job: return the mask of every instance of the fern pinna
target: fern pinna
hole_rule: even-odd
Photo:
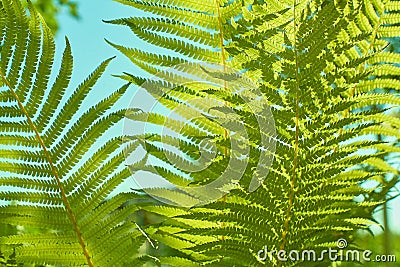
[[[328,257],[315,261],[278,260],[276,256],[260,258],[258,253],[266,246],[269,251],[314,250],[317,256],[324,249],[337,248],[337,239],[349,241],[349,248],[356,248],[353,238],[356,230],[367,229],[373,222],[372,214],[382,199],[369,197],[380,190],[380,178],[387,170],[396,173],[383,159],[396,149],[383,141],[370,138],[376,134],[399,139],[399,121],[388,115],[388,110],[400,103],[397,95],[385,93],[387,89],[398,90],[399,55],[385,51],[389,38],[398,36],[400,5],[398,1],[276,1],[272,0],[256,1],[175,1],[119,0],[124,4],[146,11],[148,15],[112,20],[111,23],[128,26],[136,36],[158,47],[171,49],[170,55],[112,44],[138,66],[162,79],[166,83],[178,79],[179,73],[167,74],[166,67],[185,62],[204,61],[232,67],[244,73],[259,87],[267,104],[271,107],[276,127],[274,162],[266,179],[255,192],[248,192],[248,179],[241,180],[240,184],[219,201],[201,207],[181,208],[163,205],[147,206],[142,208],[166,218],[161,224],[148,226],[150,236],[175,250],[176,255],[159,256],[161,262],[174,266],[260,266],[328,265],[332,262]],[[168,155],[182,149],[186,154],[199,148],[198,133],[210,132],[205,118],[185,131],[174,151],[156,144],[162,142],[169,146],[176,144],[156,133],[136,137],[148,151],[141,167],[133,166],[131,171],[145,170],[163,176],[166,180],[196,185],[209,182],[210,178],[223,172],[226,165],[220,157],[229,157],[228,135],[208,135],[221,149],[212,166],[205,177],[190,173],[192,180],[187,181],[187,174],[183,169],[176,172],[157,166],[150,168],[146,157],[155,157],[165,165],[171,165]],[[185,84],[165,91],[159,101],[169,108],[182,104],[188,111],[190,99],[217,97],[238,114],[249,133],[251,144],[259,144],[263,134],[255,123],[254,116],[240,108],[243,103],[228,90]],[[128,119],[151,123],[176,130],[174,120],[151,111],[147,116],[137,113],[128,113]],[[153,86],[147,86],[154,81],[126,73],[120,77],[141,85],[153,95]],[[249,167],[245,173],[253,172],[260,159],[259,149],[253,145],[249,157]],[[366,188],[361,185],[368,180],[376,181],[379,185],[373,188]],[[165,198],[180,204],[177,196],[164,192]],[[375,172],[368,172],[364,166],[372,166]],[[163,195],[162,189],[156,195]],[[196,159],[185,157],[188,161]]]
[[[115,91],[88,109],[84,108],[83,103],[112,59],[105,61],[67,97],[66,91],[72,74],[73,62],[70,45],[67,39],[60,68],[54,81],[51,81],[55,49],[54,41],[50,31],[41,17],[29,2],[29,17],[19,0],[1,0],[0,5],[0,74],[1,78],[0,99],[0,196],[2,202],[0,208],[0,224],[17,226],[22,229],[33,229],[21,234],[10,234],[0,237],[0,248],[7,259],[14,250],[19,263],[53,264],[59,266],[120,266],[139,263],[145,259],[140,257],[139,250],[146,238],[133,222],[134,204],[135,195],[125,193],[109,196],[114,189],[130,176],[129,170],[121,166],[123,158],[121,138],[117,137],[104,141],[100,140],[104,133],[123,118],[125,110],[119,110],[113,107],[128,88],[128,84]]]

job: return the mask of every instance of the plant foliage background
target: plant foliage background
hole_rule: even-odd
[[[106,22],[129,27],[134,36],[166,51],[157,53],[107,41],[148,74],[164,73],[165,82],[180,75],[169,73],[168,67],[187,62],[200,61],[214,63],[240,71],[254,83],[263,94],[262,100],[271,107],[277,134],[263,132],[257,120],[260,114],[253,114],[235,91],[203,86],[185,85],[166,92],[159,101],[167,108],[184,106],[182,117],[189,119],[190,112],[211,113],[204,104],[210,99],[219,99],[225,104],[219,109],[225,116],[227,109],[236,113],[250,136],[249,163],[240,183],[219,201],[201,207],[181,208],[154,201],[139,192],[112,194],[115,188],[131,177],[131,172],[155,172],[168,180],[194,186],[217,179],[227,166],[230,156],[229,136],[220,121],[206,115],[180,132],[177,122],[164,114],[150,113],[145,117],[140,109],[119,110],[114,104],[124,96],[145,82],[154,82],[134,73],[123,73],[117,76],[129,83],[90,106],[81,105],[111,60],[105,61],[69,95],[65,94],[73,67],[71,49],[67,39],[60,70],[53,70],[54,44],[50,30],[30,3],[28,16],[19,1],[2,0],[0,18],[1,111],[0,124],[0,198],[9,204],[0,207],[1,225],[11,225],[0,239],[1,250],[13,261],[36,264],[107,266],[161,265],[166,266],[258,266],[327,265],[331,263],[260,261],[256,253],[265,246],[271,249],[321,250],[335,246],[339,237],[349,240],[349,248],[370,249],[357,242],[357,229],[368,229],[374,223],[373,212],[381,207],[397,181],[398,170],[387,162],[398,154],[399,120],[391,114],[400,101],[397,94],[400,57],[397,52],[390,52],[390,45],[399,34],[400,1],[221,1],[119,0],[123,4],[144,11],[146,15],[115,19]],[[165,126],[181,134],[178,146],[169,149],[156,144],[177,145],[157,134],[131,136],[131,142],[122,143],[122,137],[102,138],[105,132],[129,114],[128,119]],[[197,173],[176,172],[165,155],[169,153],[182,162],[193,163],[204,145],[199,141],[205,137],[217,143],[217,155],[208,169]],[[255,170],[264,157],[261,139],[266,137],[277,141],[273,164],[260,188],[250,193],[248,189]],[[132,166],[124,166],[124,151],[131,152],[140,147],[146,151],[145,157]],[[154,193],[172,201],[189,196],[155,188]],[[162,166],[149,166],[148,157],[157,158]],[[202,99],[198,106],[187,105],[193,98]],[[183,150],[185,157],[173,153]],[[58,78],[50,80],[52,71]]]

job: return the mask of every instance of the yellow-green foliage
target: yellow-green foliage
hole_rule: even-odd
[[[381,141],[386,137],[399,138],[399,121],[389,116],[385,110],[400,104],[399,96],[385,92],[400,90],[400,84],[398,80],[400,56],[385,50],[389,44],[388,37],[399,37],[400,5],[398,1],[249,1],[181,1],[119,0],[124,4],[146,11],[148,15],[110,21],[114,24],[127,25],[135,36],[154,45],[180,53],[175,58],[158,53],[150,53],[139,47],[129,48],[113,44],[135,64],[151,74],[174,64],[201,60],[236,68],[252,79],[259,87],[272,110],[275,119],[277,146],[272,167],[262,186],[253,193],[247,191],[249,179],[243,179],[240,185],[219,202],[189,209],[159,206],[144,209],[165,217],[165,221],[159,225],[148,226],[151,237],[178,251],[180,256],[161,256],[161,262],[175,266],[195,266],[199,264],[214,266],[289,266],[300,264],[306,266],[321,265],[326,266],[330,263],[297,262],[259,261],[256,253],[266,245],[271,250],[298,250],[313,249],[317,251],[334,246],[339,238],[346,238],[353,248],[354,230],[366,228],[372,223],[372,214],[380,199],[369,197],[375,189],[363,189],[360,184],[370,179],[380,184],[382,175],[388,172],[398,173],[383,160],[396,148]],[[199,121],[191,130],[183,131],[180,149],[189,155],[200,148],[198,138],[212,138],[221,148],[213,165],[197,174],[181,170],[180,174],[159,167],[151,168],[148,161],[139,167],[135,166],[134,171],[144,170],[162,175],[169,181],[183,183],[188,176],[192,177],[185,185],[195,185],[207,182],[224,171],[229,154],[224,152],[229,149],[216,128],[207,128],[204,121]],[[251,138],[250,163],[243,178],[250,177],[260,159],[260,129],[252,114],[243,111],[241,100],[222,89],[216,91],[201,87],[186,85],[165,94],[160,101],[169,108],[187,103],[192,98],[210,98],[216,95],[239,115]],[[172,151],[153,144],[162,141],[161,136],[153,135],[136,137],[146,144],[147,154],[169,164],[165,154]],[[164,116],[150,113],[148,121],[176,130],[175,124]],[[120,77],[138,84],[151,81],[126,73]],[[157,195],[172,199],[177,198],[161,190]],[[130,117],[142,120],[143,114]],[[366,171],[368,165],[374,172]],[[373,137],[379,134],[382,140]],[[165,144],[172,145],[167,138]]]
[[[127,89],[128,85],[122,87],[89,108],[84,108],[82,104],[112,59],[105,61],[67,97],[66,92],[71,76],[73,65],[70,45],[67,39],[60,68],[54,82],[49,81],[52,74],[55,49],[54,41],[49,29],[30,3],[28,17],[19,0],[1,0],[0,5],[0,77],[2,81],[0,92],[0,199],[10,204],[0,206],[0,225],[8,224],[28,229],[35,229],[18,234],[10,234],[0,237],[0,249],[15,249],[18,262],[70,266],[130,266],[139,262],[137,251],[146,239],[132,221],[128,218],[135,210],[133,202],[126,202],[136,198],[134,194],[122,193],[110,198],[110,193],[130,175],[129,170],[120,167],[123,159],[121,148],[121,138],[117,137],[109,140],[98,142],[107,130],[123,118],[124,110],[118,110],[113,107]]]
[[[176,0],[118,0],[122,3],[143,11],[147,15],[111,20],[110,23],[129,27],[133,34],[157,48],[168,49],[167,53],[150,52],[137,47],[131,48],[108,42],[149,74],[164,73],[164,80],[156,81],[126,73],[119,77],[140,86],[144,82],[151,85],[182,77],[178,73],[168,74],[167,67],[197,61],[221,64],[226,71],[232,68],[241,71],[262,93],[261,100],[271,107],[277,133],[263,131],[255,114],[248,109],[244,100],[229,90],[189,84],[177,87],[161,95],[159,102],[169,109],[181,106],[183,118],[190,118],[191,114],[201,114],[197,120],[187,123],[153,112],[147,114],[137,109],[117,110],[115,104],[127,90],[128,84],[86,110],[82,104],[111,59],[106,60],[68,97],[66,93],[72,70],[71,48],[67,40],[60,69],[54,82],[50,83],[55,49],[50,31],[30,4],[29,18],[18,0],[0,0],[0,199],[12,204],[0,206],[0,223],[36,230],[0,236],[0,248],[10,254],[15,247],[17,261],[65,266],[141,266],[148,260],[167,266],[258,266],[329,265],[330,262],[297,262],[259,261],[256,253],[265,246],[272,250],[321,250],[335,246],[338,238],[345,238],[353,249],[355,230],[368,228],[372,221],[373,212],[385,195],[377,193],[384,173],[398,173],[383,160],[396,149],[383,141],[387,137],[398,140],[400,122],[387,114],[386,109],[400,104],[398,95],[386,92],[399,90],[400,55],[385,51],[391,37],[398,37],[400,18],[400,1],[358,0],[341,1],[215,0],[192,1]],[[222,125],[203,104],[212,99],[218,99],[228,107],[220,107],[219,111],[233,110],[239,117],[237,121],[247,130],[249,138],[248,165],[239,184],[220,200],[200,207],[182,208],[144,200],[145,196],[134,194],[121,194],[111,197],[110,193],[135,171],[146,171],[162,175],[167,180],[187,186],[198,186],[218,178],[228,165],[230,154],[229,136]],[[158,133],[131,135],[130,152],[141,146],[148,151],[145,158],[129,168],[123,167],[124,153],[121,138],[117,137],[97,146],[105,131],[120,121],[124,115],[133,120],[168,126],[174,131],[184,130],[179,138],[162,138]],[[200,172],[177,172],[165,167],[169,164],[166,154],[188,164],[197,157],[205,138],[216,143],[217,153],[211,165]],[[248,188],[256,168],[263,159],[263,137],[275,139],[274,161],[268,175],[257,191],[249,192]],[[164,220],[139,228],[131,216],[139,210],[155,214]],[[155,189],[153,193],[166,199],[196,198],[183,192]],[[359,185],[368,180],[377,181],[377,188],[365,189]],[[146,242],[151,242],[156,250],[146,255],[142,253]],[[239,75],[230,73],[215,78],[228,82]],[[156,158],[165,165],[152,166],[147,157]],[[186,104],[195,98],[200,100],[192,105]],[[160,251],[162,247],[170,249],[168,254]],[[162,142],[173,149],[160,148]],[[185,156],[174,154],[179,149]]]

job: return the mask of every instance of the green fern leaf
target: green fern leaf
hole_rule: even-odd
[[[112,197],[111,193],[124,181],[130,177],[129,170],[121,166],[124,157],[120,136],[99,144],[101,137],[124,117],[125,110],[116,110],[115,103],[123,96],[130,84],[125,85],[86,110],[82,105],[111,60],[106,60],[83,82],[74,91],[70,97],[66,95],[73,67],[73,62],[70,45],[67,39],[60,69],[53,83],[51,81],[55,50],[53,38],[42,18],[29,2],[29,18],[19,0],[1,0],[0,5],[0,75],[2,81],[0,91],[0,144],[1,148],[0,161],[0,198],[3,202],[0,208],[0,225],[13,225],[26,229],[36,229],[35,231],[18,234],[8,234],[0,237],[0,248],[5,249],[14,248],[13,265],[18,262],[64,266],[122,266],[133,263],[137,257],[143,262],[139,249],[147,239],[132,220],[132,214],[137,209],[132,200],[139,197],[135,194],[121,193]],[[7,262],[7,266],[11,266],[11,262]]]
[[[230,192],[227,196],[201,207],[192,207],[200,197],[188,189],[171,190],[145,189],[148,193],[169,204],[190,203],[190,209],[159,206],[144,209],[164,217],[164,222],[154,226],[150,236],[181,254],[179,258],[160,257],[161,261],[189,264],[193,262],[213,266],[317,266],[330,264],[328,257],[322,262],[287,262],[270,259],[262,260],[256,256],[265,245],[271,250],[314,250],[318,253],[335,245],[338,239],[345,238],[353,249],[352,236],[357,229],[366,229],[374,223],[372,211],[382,203],[381,194],[374,195],[380,188],[366,189],[361,186],[364,181],[374,180],[381,186],[382,174],[386,172],[399,173],[384,161],[384,157],[399,150],[380,140],[369,140],[372,134],[399,140],[399,121],[385,114],[391,107],[400,105],[398,95],[386,93],[400,90],[396,74],[399,70],[399,54],[386,52],[387,38],[398,36],[398,1],[255,1],[251,5],[238,1],[220,2],[213,8],[207,0],[201,8],[190,1],[144,1],[119,1],[150,13],[149,17],[120,19],[110,22],[128,26],[137,37],[156,46],[174,51],[173,56],[112,44],[135,64],[160,79],[148,79],[125,73],[121,77],[142,87],[168,110],[179,110],[179,119],[152,111],[127,114],[128,119],[138,122],[148,122],[156,127],[165,126],[174,133],[166,137],[157,132],[130,136],[134,140],[139,140],[147,156],[131,170],[135,172],[142,170],[161,176],[171,182],[193,187],[206,184],[218,179],[229,165],[229,159],[233,157],[226,125],[244,125],[249,142],[237,142],[249,149],[247,165],[240,181],[229,188],[218,188]],[[229,81],[240,74],[223,73],[219,75],[206,70],[196,71],[194,65],[179,66],[172,70],[165,67],[194,60],[201,60],[237,69],[254,82],[262,93],[260,102],[271,107],[277,132],[269,132],[262,129],[256,114],[245,105],[256,101],[244,101],[235,90],[224,90]],[[205,150],[200,141],[207,138],[214,142],[216,154],[207,168],[194,172],[189,167],[196,163],[199,152]],[[267,176],[256,168],[264,164],[268,156],[261,152],[267,148],[260,146],[264,137],[277,140],[274,161]],[[190,84],[187,77],[193,75],[200,81],[207,75],[224,82],[222,86]],[[254,176],[261,186],[253,192],[249,192]],[[376,195],[356,202],[356,196]],[[235,119],[219,114],[230,115],[229,111],[238,115]],[[375,170],[370,172],[361,171],[365,165]],[[156,165],[150,158],[156,159],[163,164]],[[225,105],[216,107],[211,104],[218,102]]]

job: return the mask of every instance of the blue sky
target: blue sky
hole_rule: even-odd
[[[136,46],[144,46],[143,42],[135,38],[127,28],[103,23],[102,20],[106,20],[136,15],[134,9],[109,0],[83,0],[79,1],[79,13],[82,17],[78,20],[72,18],[65,12],[59,15],[60,29],[56,37],[57,49],[57,59],[61,59],[61,54],[65,43],[64,36],[67,36],[70,40],[74,57],[74,69],[71,87],[73,88],[83,80],[102,61],[110,57],[118,56],[111,64],[103,77],[97,86],[94,94],[90,96],[90,100],[94,102],[100,98],[104,97],[117,88],[125,83],[121,80],[110,75],[115,74],[121,74],[123,71],[138,74],[142,72],[131,63],[131,62],[104,41],[105,38],[116,43],[131,47]],[[390,214],[391,228],[400,234],[400,214],[398,210],[400,206],[400,197],[390,203]],[[380,212],[375,216],[379,221],[382,216]],[[123,103],[128,104],[131,99],[124,99]]]
[[[127,45],[134,46],[135,44],[133,36],[126,28],[104,23],[102,20],[124,17],[132,15],[132,9],[110,0],[86,0],[84,1],[78,1],[80,18],[78,20],[69,16],[66,12],[62,12],[59,16],[60,29],[56,37],[56,42],[58,46],[59,59],[65,42],[63,37],[67,36],[71,44],[75,63],[73,76],[72,85],[78,85],[101,61],[114,56],[119,56],[110,65],[105,75],[98,86],[113,89],[125,83],[119,79],[110,77],[111,74],[118,74],[124,71],[134,72],[139,71],[130,62],[104,41],[105,37],[109,40]]]

